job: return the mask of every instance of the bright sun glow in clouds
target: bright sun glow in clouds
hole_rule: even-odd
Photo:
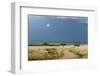
[[[51,25],[50,24],[46,24],[46,27],[50,27]]]

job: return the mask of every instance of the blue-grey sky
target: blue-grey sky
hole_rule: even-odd
[[[67,42],[65,43],[69,42],[67,43],[72,42],[70,43],[77,42],[87,42],[88,38],[87,36],[88,34],[88,17],[71,16],[43,16],[29,15],[28,18],[28,42],[36,42],[34,43],[39,42]]]

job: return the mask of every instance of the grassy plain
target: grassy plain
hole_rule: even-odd
[[[52,46],[47,45],[49,46],[28,46],[28,59],[29,61],[36,60],[43,60],[58,59],[77,59],[84,58],[88,58],[88,48],[87,44],[85,45],[80,45],[78,46],[72,45],[68,44],[70,45],[66,45]]]

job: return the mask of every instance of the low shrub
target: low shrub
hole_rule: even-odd
[[[75,44],[73,45],[79,47],[81,45],[79,44]]]
[[[56,48],[46,48],[48,49],[44,49],[48,52],[48,57],[46,58],[55,59],[53,58],[58,58],[64,55],[64,54],[63,50],[60,50]]]

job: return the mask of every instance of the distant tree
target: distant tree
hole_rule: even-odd
[[[59,44],[62,45],[63,47],[67,44],[64,43]]]
[[[32,46],[34,44],[32,43],[28,43],[28,46]]]
[[[73,45],[79,47],[81,45],[79,44],[75,44]]]
[[[46,42],[42,44],[46,46],[50,44]]]

